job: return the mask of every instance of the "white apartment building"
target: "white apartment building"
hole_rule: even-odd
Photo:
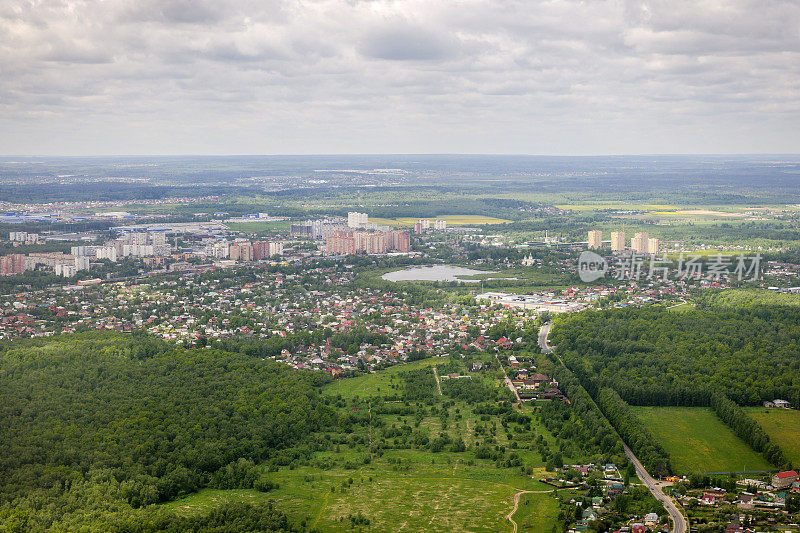
[[[367,213],[352,212],[348,212],[348,228],[360,228],[368,223],[368,217]]]

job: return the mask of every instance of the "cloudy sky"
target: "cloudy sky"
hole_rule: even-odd
[[[800,3],[795,0],[662,0],[646,1],[382,0],[5,0],[0,3],[0,154],[200,154],[441,153],[601,154],[640,153],[800,153]]]

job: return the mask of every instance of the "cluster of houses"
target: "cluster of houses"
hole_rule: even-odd
[[[574,482],[576,472],[584,478],[595,472],[602,474],[601,488],[604,495],[591,497],[591,505],[584,508],[579,519],[568,531],[572,533],[580,533],[588,530],[590,522],[594,521],[600,518],[607,512],[608,506],[614,499],[625,492],[625,486],[620,471],[615,464],[596,465],[591,463],[584,465],[571,465],[563,467],[560,471],[564,476],[558,479],[548,478],[540,480],[544,483],[559,487],[573,487],[588,488],[585,482]],[[649,513],[631,520],[629,524],[618,529],[615,533],[643,533],[651,531],[661,530],[661,517],[655,513]],[[569,502],[575,505],[582,503],[574,499]]]
[[[797,472],[792,470],[779,472],[773,475],[770,482],[753,479],[743,479],[736,482],[744,489],[740,492],[730,493],[720,488],[714,488],[702,491],[702,495],[688,496],[688,498],[694,497],[700,504],[715,506],[723,502],[736,504],[739,509],[745,511],[761,508],[767,509],[784,507],[786,498],[790,494],[800,494],[800,479]]]
[[[517,391],[521,399],[526,400],[558,400],[567,401],[565,396],[558,387],[558,382],[545,374],[524,370],[520,370],[517,374],[516,379],[511,380],[513,385]]]
[[[138,283],[107,283],[83,286],[80,291],[54,287],[0,297],[0,338],[49,335],[87,329],[122,331],[143,330],[176,344],[205,345],[216,339],[245,338],[264,339],[329,329],[328,337],[362,327],[386,340],[379,344],[362,343],[355,347],[336,348],[327,341],[319,343],[295,343],[275,358],[295,368],[326,371],[335,376],[350,369],[366,370],[380,364],[404,361],[413,355],[435,356],[460,351],[479,351],[498,346],[513,346],[516,341],[487,339],[481,334],[507,316],[485,306],[463,306],[459,304],[444,304],[435,308],[409,304],[403,294],[354,286],[352,270],[332,267],[310,267],[297,274],[274,272],[262,267],[241,266],[243,276],[232,276],[222,270],[217,278],[214,273],[153,276]],[[530,318],[523,309],[512,312],[521,325]]]

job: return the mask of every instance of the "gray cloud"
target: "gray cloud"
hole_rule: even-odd
[[[800,5],[790,0],[620,0],[531,2],[522,0],[397,0],[63,0],[21,1],[0,4],[0,151],[6,153],[176,153],[461,152],[613,153],[632,152],[800,152]]]
[[[450,41],[439,33],[401,20],[386,23],[380,28],[371,29],[359,46],[359,51],[364,55],[370,58],[392,60],[419,60],[424,61],[449,59],[457,51],[456,44]]]

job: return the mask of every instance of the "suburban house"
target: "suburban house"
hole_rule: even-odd
[[[784,471],[773,475],[771,485],[777,489],[782,489],[791,487],[793,483],[800,479],[796,471],[792,470],[793,471]]]
[[[706,490],[701,498],[701,502],[705,504],[714,504],[725,499],[726,491],[722,490],[711,490]]]

